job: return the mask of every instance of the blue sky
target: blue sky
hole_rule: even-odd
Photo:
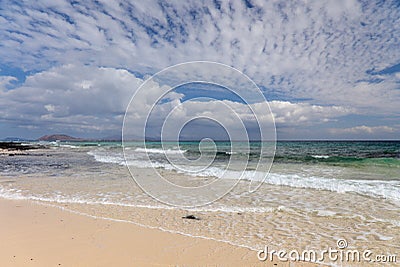
[[[0,1],[0,139],[11,136],[34,138],[51,133],[64,133],[84,137],[100,137],[120,134],[125,110],[130,98],[143,80],[166,67],[183,62],[202,60],[219,62],[233,67],[246,74],[260,87],[268,101],[275,119],[279,139],[400,139],[400,9],[398,1],[251,1],[89,1],[6,1]],[[201,86],[194,85],[178,89],[172,101],[182,102],[205,93]],[[196,112],[186,111],[185,116],[201,114],[206,107],[194,102]],[[228,95],[216,93],[218,99],[236,100]],[[200,134],[201,127],[195,130],[202,136],[211,130],[206,127]]]

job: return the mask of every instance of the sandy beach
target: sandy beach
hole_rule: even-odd
[[[260,262],[257,258],[256,252],[217,241],[194,238],[147,228],[128,223],[105,220],[72,213],[58,208],[24,200],[10,200],[0,199],[0,233],[2,242],[0,244],[0,266],[7,266],[316,266],[308,263],[282,263]]]

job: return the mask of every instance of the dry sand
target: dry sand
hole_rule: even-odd
[[[315,264],[305,263],[260,262],[255,251],[216,241],[190,237],[147,228],[128,223],[98,219],[65,211],[58,208],[24,200],[10,200],[0,199],[0,266],[316,266]]]

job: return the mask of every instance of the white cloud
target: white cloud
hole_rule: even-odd
[[[284,125],[303,125],[303,126],[321,123],[322,122],[328,122],[337,118],[343,116],[354,113],[355,111],[354,109],[337,106],[325,106],[313,105],[305,103],[291,103],[287,101],[271,101],[270,105],[275,117],[275,121],[279,124]]]
[[[396,131],[397,130],[393,127],[387,126],[370,126],[360,125],[362,126],[357,126],[348,128],[338,129],[331,129],[330,132],[336,134],[343,134],[347,133],[356,134],[367,134],[392,133]]]
[[[30,127],[36,125],[41,125],[49,130],[68,129],[73,129],[77,131],[91,131],[116,132],[120,131],[122,121],[128,102],[142,81],[126,70],[110,68],[93,67],[71,64],[54,68],[28,77],[23,85],[12,90],[0,92],[0,106],[7,107],[0,109],[0,117],[5,120],[18,122],[21,127]],[[264,103],[254,103],[248,106],[242,103],[225,100],[212,100],[206,101],[190,100],[185,102],[174,115],[176,122],[182,122],[197,117],[209,117],[217,120],[230,129],[238,128],[238,118],[248,126],[255,122],[251,109],[263,115],[259,117],[261,123],[271,123],[268,106]],[[326,122],[353,112],[351,109],[335,106],[321,106],[302,103],[293,103],[286,101],[271,101],[270,106],[278,126],[313,125]],[[133,109],[137,120],[145,120],[147,115],[143,112],[155,104],[151,100],[156,99],[169,89],[152,82],[148,90]],[[153,115],[155,119],[154,124],[161,125],[167,114],[177,106],[182,104],[183,94],[172,92],[167,94],[164,101],[155,106]]]
[[[16,81],[19,80],[15,77],[11,76],[0,76],[0,90],[5,90],[7,86],[11,84],[12,81]]]
[[[47,111],[50,112],[54,112],[55,110],[55,106],[51,104],[46,105],[44,106]]]
[[[266,130],[273,126],[273,118],[278,128],[314,126],[336,120],[341,117],[353,113],[352,109],[336,106],[321,106],[302,103],[293,103],[286,101],[273,101],[269,103],[269,108],[267,103],[254,103],[249,105],[228,100],[213,100],[209,101],[193,100],[182,102],[178,98],[173,101],[156,105],[148,121],[147,124],[159,130],[164,123],[165,138],[173,138],[177,129],[181,129],[185,123],[193,119],[206,118],[217,122],[228,131],[231,136],[239,140],[245,140],[239,138],[242,129],[242,124],[251,129],[258,128],[262,125]],[[147,119],[147,114],[138,112],[138,109],[132,108],[136,111],[128,116],[125,126],[128,133],[138,131],[137,127],[143,121]],[[201,134],[212,131],[210,128],[205,127],[198,133],[195,132],[191,134]],[[268,111],[270,106],[272,114]],[[170,116],[167,121],[166,116]],[[153,137],[158,137],[156,133]]]
[[[52,68],[47,71],[28,76],[24,84],[20,87],[10,90],[0,92],[0,116],[3,121],[14,121],[21,126],[38,124],[54,130],[71,129],[78,131],[85,129],[109,131],[116,132],[120,130],[122,118],[130,97],[142,81],[126,70],[109,68],[97,68],[85,66],[66,65]]]

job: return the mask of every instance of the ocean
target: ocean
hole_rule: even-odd
[[[278,141],[272,166],[267,163],[272,161],[271,152],[274,148],[273,144],[252,141],[248,147],[245,143],[215,142],[183,142],[179,143],[139,142],[124,142],[124,148],[120,142],[44,142],[45,148],[25,152],[11,156],[0,154],[0,197],[10,199],[28,199],[92,216],[124,221],[145,226],[196,237],[214,239],[257,250],[267,246],[273,249],[322,249],[335,246],[338,239],[346,239],[349,248],[370,249],[377,253],[397,253],[400,247],[400,141]],[[240,177],[234,188],[210,204],[197,206],[192,208],[176,207],[158,201],[144,192],[132,177],[140,177],[140,182],[154,177],[154,170],[167,180],[180,186],[212,186],[212,182],[223,179],[229,181],[230,177]],[[178,203],[186,201],[179,193],[168,194],[160,185],[159,190]],[[255,192],[249,192],[249,184],[253,179],[262,184]],[[191,213],[201,220],[186,220],[181,218]],[[158,184],[152,182],[152,187],[157,188]],[[269,148],[266,152],[262,150],[263,146]]]

